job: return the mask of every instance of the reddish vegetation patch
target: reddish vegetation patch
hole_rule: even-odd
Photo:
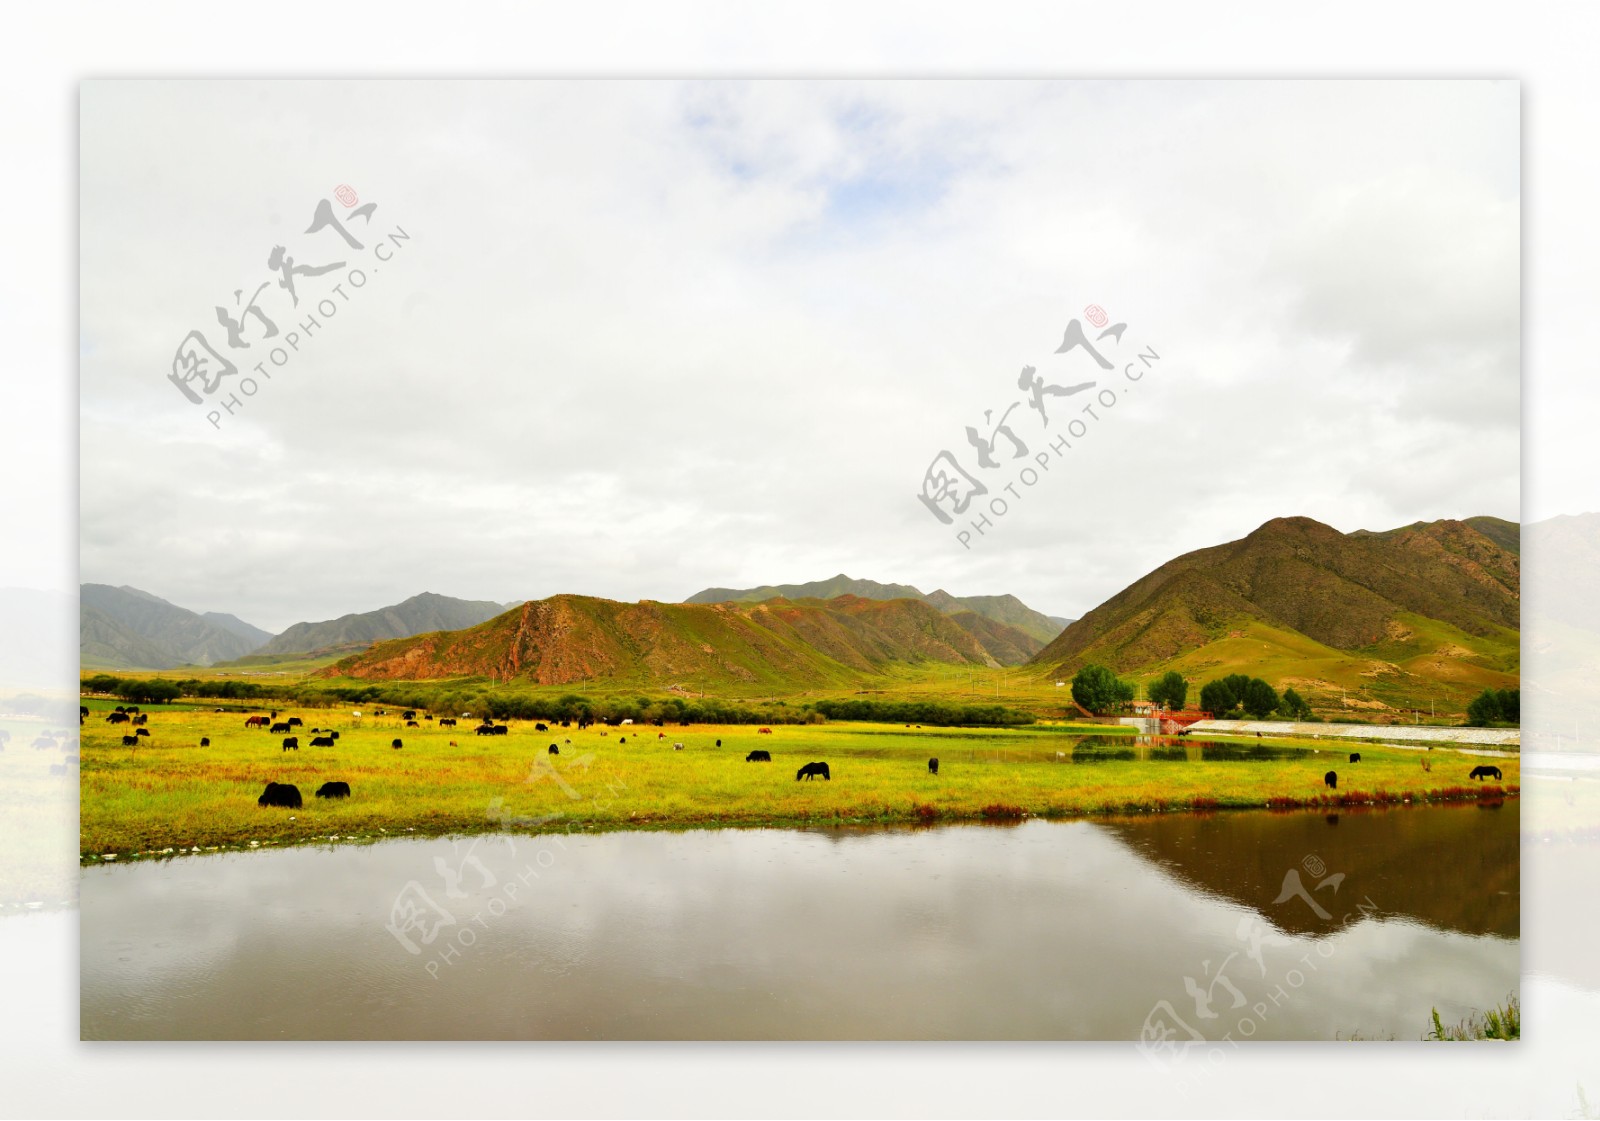
[[[985,806],[980,812],[983,817],[989,819],[1021,819],[1026,813],[1021,807],[998,803]]]
[[[937,808],[929,804],[920,804],[914,803],[912,807],[913,814],[920,820],[926,822],[934,820],[939,816],[939,812]]]
[[[1191,800],[1191,807],[1196,810],[1213,810],[1219,808],[1219,803],[1217,799],[1205,796],[1197,796]]]

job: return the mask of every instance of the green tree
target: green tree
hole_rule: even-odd
[[[1183,709],[1187,700],[1188,683],[1184,677],[1175,671],[1168,671],[1148,687],[1148,696],[1151,701],[1168,709],[1177,710]]]
[[[1134,691],[1132,684],[1118,680],[1109,668],[1097,664],[1083,666],[1074,677],[1072,683],[1072,696],[1077,703],[1090,712],[1099,715],[1109,713],[1117,706],[1132,700]]]
[[[1280,711],[1292,720],[1305,721],[1313,717],[1312,709],[1307,701],[1291,687],[1285,690],[1281,698]]]
[[[1505,719],[1502,709],[1500,691],[1486,689],[1468,705],[1467,714],[1468,724],[1474,726],[1486,726],[1490,724],[1500,722]]]
[[[1200,689],[1200,705],[1203,710],[1211,712],[1213,716],[1220,719],[1229,717],[1237,706],[1239,698],[1235,694],[1227,679],[1220,679],[1209,682]]]
[[[1264,719],[1278,709],[1280,700],[1275,690],[1261,678],[1251,678],[1246,686],[1241,701],[1244,711],[1256,719]]]
[[[1520,724],[1520,689],[1503,689],[1498,691],[1497,698],[1502,721],[1509,723]]]

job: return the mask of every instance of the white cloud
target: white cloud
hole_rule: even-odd
[[[1478,513],[1517,517],[1517,87],[1490,83],[540,83],[88,83],[82,95],[82,579],[140,586],[196,609],[229,610],[268,628],[378,606],[421,590],[504,600],[576,590],[623,599],[681,597],[699,588],[855,575],[971,594],[1010,591],[1048,613],[1079,614],[1175,553],[1238,536],[1271,517],[1301,512],[1347,529]],[[962,429],[1016,399],[1017,369],[1048,362],[1067,320],[1097,301],[1162,351],[1162,370],[1082,447],[1073,471],[1035,489],[979,547],[967,552],[914,501],[923,468],[941,448],[966,452]],[[303,235],[315,203],[343,181],[376,204],[372,233],[403,227],[412,237],[219,432],[164,380],[176,342],[196,326],[221,343],[211,308],[260,283],[273,244],[315,263],[344,251],[331,232]],[[303,279],[305,312],[324,279]]]

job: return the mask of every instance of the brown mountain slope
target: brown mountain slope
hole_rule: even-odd
[[[1519,558],[1462,521],[1440,521],[1382,533],[1343,533],[1306,517],[1274,519],[1241,540],[1185,554],[1156,569],[1072,624],[1031,661],[1059,675],[1070,675],[1088,661],[1100,661],[1122,672],[1158,663],[1223,636],[1249,619],[1299,633],[1336,650],[1354,650],[1385,642],[1398,616],[1405,614],[1443,621],[1470,635],[1498,634],[1519,627]]]
[[[940,611],[919,600],[869,600],[847,595],[831,600],[771,600],[763,603],[667,604],[648,601],[632,604],[579,596],[561,595],[526,603],[476,627],[385,642],[326,669],[323,675],[386,680],[418,680],[471,675],[544,684],[564,684],[601,679],[662,685],[683,681],[787,687],[848,682],[898,663],[996,664],[976,637]]]

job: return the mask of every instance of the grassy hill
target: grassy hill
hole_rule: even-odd
[[[843,686],[909,664],[927,663],[992,667],[998,662],[972,633],[930,605],[911,599],[879,600],[847,595],[831,599],[773,600],[752,604],[623,603],[583,596],[563,595],[526,603],[479,626],[380,643],[323,671],[323,675],[369,680],[427,680],[470,676],[542,686],[598,681],[656,687],[788,693],[800,689]]]
[[[1413,708],[1457,710],[1482,687],[1516,686],[1519,663],[1520,557],[1464,521],[1422,523],[1389,531],[1345,534],[1307,518],[1287,518],[1270,521],[1242,540],[1183,555],[1153,571],[1071,625],[1029,664],[1057,679],[1066,679],[1090,661],[1140,679],[1174,669],[1197,682],[1239,671],[1264,678],[1281,688],[1292,686],[1322,709],[1372,715]]]

